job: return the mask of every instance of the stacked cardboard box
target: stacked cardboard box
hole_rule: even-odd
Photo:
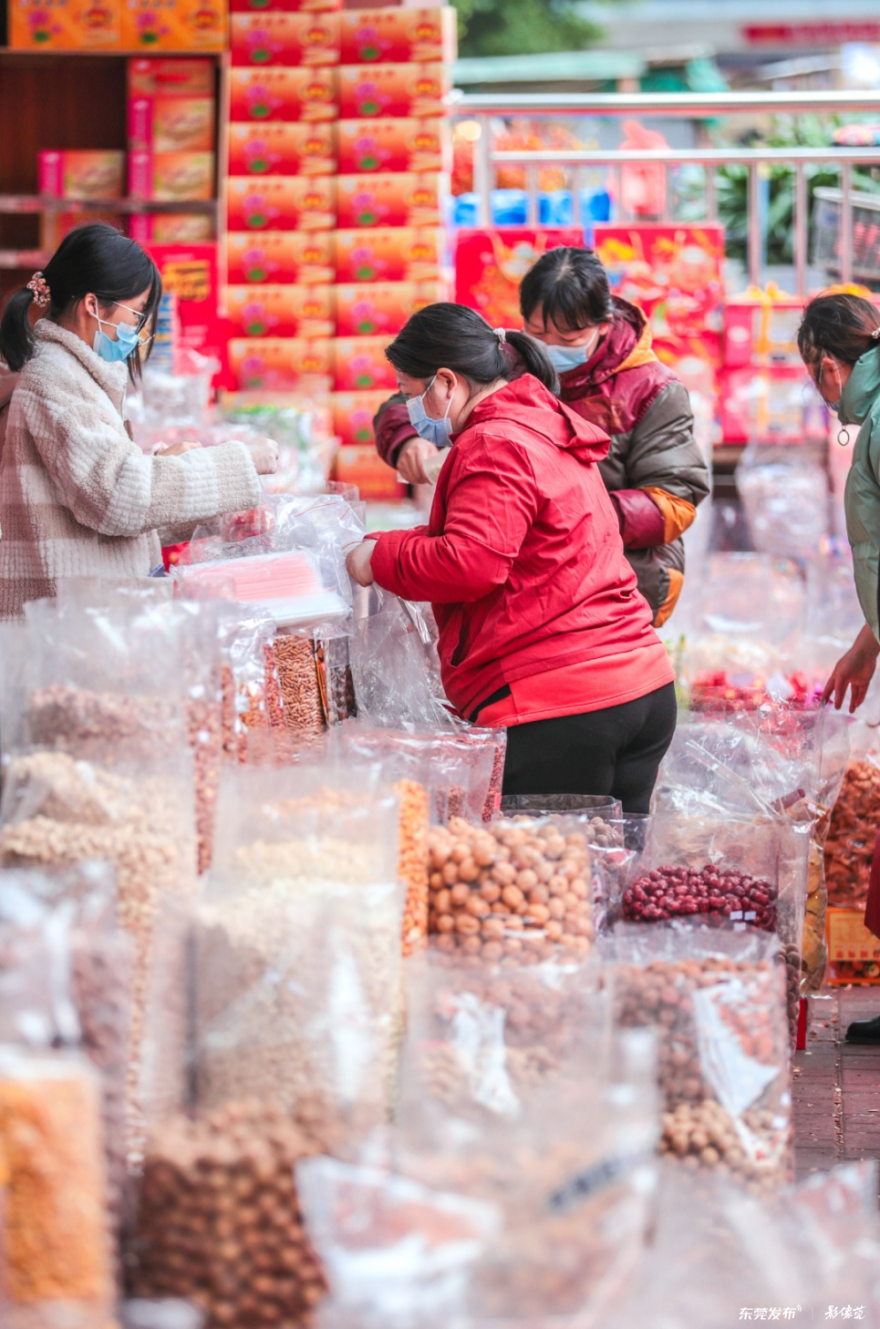
[[[456,52],[453,9],[376,9],[340,13],[311,0],[309,12],[290,12],[294,0],[270,0],[268,9],[254,13],[248,0],[233,0],[226,252],[226,311],[232,326],[230,361],[237,387],[317,394],[331,392],[336,433],[346,447],[372,448],[372,414],[396,383],[382,351],[414,310],[446,296],[444,222],[450,152],[447,125],[448,63]],[[359,460],[348,452],[339,469]],[[367,484],[374,491],[382,472]]]
[[[215,196],[216,75],[213,61],[205,59],[137,59],[128,61],[128,101],[127,106],[129,195],[153,202],[207,201]],[[211,241],[214,231],[210,217],[201,214],[169,213],[133,214],[129,228],[133,237],[146,244],[191,244]]]
[[[225,0],[105,0],[98,6],[90,0],[48,0],[44,4],[30,0],[10,0],[9,9],[10,46],[15,49],[57,50],[222,52],[226,44],[227,18]]]

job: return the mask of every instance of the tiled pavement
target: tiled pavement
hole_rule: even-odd
[[[798,1178],[832,1167],[835,1163],[864,1158],[880,1158],[880,1048],[846,1044],[842,1041],[849,1022],[880,1015],[880,986],[847,988],[827,989],[819,996],[811,999],[810,1026],[806,1051],[797,1052],[794,1085],[795,1158]]]

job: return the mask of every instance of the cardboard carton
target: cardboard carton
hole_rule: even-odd
[[[212,242],[214,238],[214,224],[210,217],[199,214],[171,213],[153,213],[149,214],[132,214],[129,219],[128,232],[130,237],[147,246],[157,244],[184,245],[188,246]]]
[[[121,0],[122,7],[121,26],[121,45],[123,50],[138,50],[159,51],[166,50],[223,52],[227,44],[228,21],[225,0],[173,0],[172,5],[166,0]]]
[[[445,254],[445,234],[441,229],[405,227],[379,227],[372,229],[337,230],[335,240],[337,280],[342,283],[358,283],[380,281],[402,282],[439,280],[443,274]]]
[[[338,176],[338,226],[343,229],[359,229],[369,227],[437,227],[443,223],[444,202],[448,187],[448,178],[440,173],[383,173],[372,175]]]
[[[213,98],[134,96],[128,100],[128,142],[130,150],[161,152],[213,152],[215,145],[215,126],[216,104]]]
[[[414,64],[398,63],[372,66],[343,65],[338,69],[340,119],[355,119],[394,117],[418,118],[444,116],[448,110],[448,98],[451,92],[451,73],[444,64]]]
[[[361,174],[371,172],[426,172],[451,170],[452,156],[450,127],[446,121],[438,119],[389,118],[373,120],[340,120],[337,124],[339,171],[343,174]]]
[[[301,121],[314,122],[336,120],[338,113],[337,71],[330,68],[278,68],[258,69],[235,68],[230,71],[230,115],[233,122]]]
[[[389,339],[399,332],[412,314],[428,305],[444,299],[447,295],[445,284],[437,282],[399,283],[341,284],[336,286],[336,304],[337,334],[341,337],[384,336]]]
[[[215,158],[213,153],[182,152],[166,153],[132,152],[129,156],[129,192],[131,197],[159,201],[207,201],[214,197]]]
[[[333,229],[336,221],[336,180],[323,177],[302,177],[271,176],[258,178],[232,177],[228,181],[227,200],[227,222],[229,231],[288,231],[305,230],[316,231]]]
[[[320,124],[273,122],[258,124],[232,124],[229,128],[229,175],[332,175],[336,173],[335,138],[332,125],[328,123]]]
[[[453,61],[457,58],[457,15],[454,8],[445,6],[434,8],[381,8],[347,11],[341,15],[341,62],[346,65],[389,63]]]
[[[10,46],[16,49],[47,50],[76,50],[83,49],[104,50],[117,49],[121,46],[122,0],[10,0],[8,8]]]
[[[276,285],[242,286],[230,285],[226,291],[226,311],[233,335],[238,337],[329,338],[335,333],[333,286],[305,285]]]
[[[231,284],[252,285],[266,283],[308,285],[333,283],[335,279],[335,258],[332,232],[296,232],[228,233],[226,240],[227,281]]]
[[[244,339],[234,338],[229,341],[229,359],[231,376],[238,390],[285,392],[299,391],[316,393],[327,392],[331,386],[333,367],[332,341],[276,338]]]
[[[358,392],[383,390],[389,395],[397,391],[397,384],[394,370],[384,353],[391,339],[388,335],[377,337],[337,338],[335,342],[335,386],[338,391]]]
[[[216,81],[216,65],[212,59],[156,58],[135,57],[127,62],[127,85],[129,97],[155,97],[214,98]]]
[[[38,154],[38,187],[40,194],[47,197],[83,200],[121,199],[124,195],[125,153],[120,151],[69,151],[47,150]]]
[[[335,13],[252,13],[231,15],[231,48],[233,65],[248,67],[261,66],[330,66],[339,64],[339,15]]]

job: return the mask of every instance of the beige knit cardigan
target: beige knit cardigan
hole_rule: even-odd
[[[26,600],[55,595],[56,579],[63,577],[137,578],[145,576],[161,562],[160,529],[193,526],[216,515],[255,507],[261,499],[261,485],[245,445],[235,441],[173,457],[146,457],[130,439],[123,416],[127,366],[103,361],[81,338],[44,318],[35,325],[36,352],[21,372],[11,400],[0,467],[0,619],[18,617]]]

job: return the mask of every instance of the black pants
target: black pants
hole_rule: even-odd
[[[503,794],[573,794],[608,795],[620,801],[625,812],[647,813],[661,760],[669,746],[676,726],[677,707],[674,685],[670,683],[641,698],[602,710],[515,725],[507,729],[507,749],[503,786]]]

